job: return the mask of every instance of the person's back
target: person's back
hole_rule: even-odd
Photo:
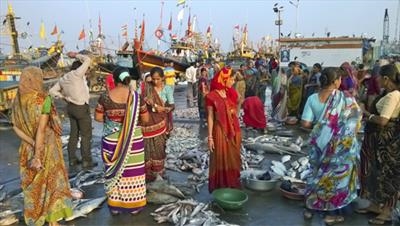
[[[92,128],[92,123],[90,113],[89,101],[90,97],[89,93],[89,89],[86,82],[86,75],[92,60],[87,56],[73,52],[69,52],[67,55],[72,58],[78,59],[72,64],[71,68],[72,70],[59,79],[59,80],[49,91],[50,95],[56,98],[64,99],[67,103],[67,111],[70,121],[70,135],[68,145],[69,164],[72,168],[81,162],[76,155],[77,145],[80,136],[81,140],[81,147],[80,147],[82,159],[82,167],[88,169],[95,166],[92,161],[91,152]]]
[[[171,64],[173,63],[166,63],[166,65],[164,69],[165,83],[165,84],[174,88],[176,80],[175,79],[176,73],[175,75],[175,70]]]
[[[244,101],[242,105],[243,111],[244,111],[243,120],[244,124],[248,127],[253,127],[251,128],[259,129],[263,131],[266,127],[266,118],[264,108],[264,106],[260,98],[256,96],[251,96],[253,97],[247,97]]]

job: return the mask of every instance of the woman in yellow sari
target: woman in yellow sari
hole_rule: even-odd
[[[295,63],[292,67],[292,74],[288,80],[288,96],[287,105],[289,116],[293,116],[298,117],[299,115],[299,111],[301,100],[302,94],[303,84],[300,65]]]
[[[30,226],[44,225],[46,221],[51,226],[57,226],[60,219],[68,217],[72,215],[72,210],[71,195],[67,172],[65,166],[62,151],[61,136],[62,128],[56,110],[49,95],[43,89],[43,73],[40,68],[34,67],[27,67],[22,71],[17,94],[12,107],[12,117],[13,129],[22,141],[19,149],[20,161],[21,186],[24,194],[24,213],[25,223]]]

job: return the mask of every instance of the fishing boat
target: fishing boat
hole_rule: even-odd
[[[59,39],[49,47],[29,48],[29,52],[21,54],[18,41],[19,38],[15,20],[20,18],[16,17],[13,11],[11,4],[8,4],[8,11],[5,19],[5,23],[7,24],[9,32],[8,33],[11,38],[12,54],[6,55],[2,53],[0,57],[0,81],[19,81],[19,77],[23,68],[27,66],[36,66],[41,68],[44,72],[45,79],[53,78],[59,76],[58,69],[58,63],[61,56],[64,45]],[[26,36],[26,33],[22,32],[20,36]]]
[[[239,69],[240,65],[242,64],[246,64],[246,62],[250,59],[254,59],[254,56],[255,58],[257,51],[252,48],[248,45],[248,41],[247,38],[248,34],[247,27],[247,23],[243,28],[241,36],[239,30],[239,26],[235,26],[234,30],[233,41],[233,50],[227,54],[225,61],[225,64],[229,65],[235,69]]]

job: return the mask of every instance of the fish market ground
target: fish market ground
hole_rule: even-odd
[[[232,224],[261,226],[262,225],[274,226],[285,225],[297,225],[310,226],[325,225],[323,221],[323,215],[315,214],[313,219],[309,221],[303,220],[303,203],[300,201],[289,200],[281,196],[278,184],[275,190],[267,192],[258,192],[243,188],[243,191],[248,194],[248,201],[241,210],[233,211],[224,211],[213,204],[213,210],[221,214],[220,218]],[[5,184],[5,188],[10,196],[20,193],[18,157],[18,148],[20,141],[12,130],[0,130],[0,184]],[[105,203],[99,209],[95,210],[89,214],[87,218],[79,218],[70,222],[66,222],[67,225],[158,225],[149,214],[159,206],[157,205],[148,204],[145,210],[138,215],[134,216],[129,214],[123,215],[111,216]],[[351,207],[344,210],[345,222],[337,225],[368,225],[368,219],[374,215],[363,215],[354,213]],[[198,120],[176,119],[174,127],[184,126],[190,128],[203,141],[207,133],[206,128],[201,128],[198,123]],[[175,99],[177,109],[181,109],[186,108],[186,87],[182,85],[176,86]],[[96,184],[84,188],[85,194],[85,198],[96,198],[104,195],[103,184]],[[208,192],[207,184],[201,187],[200,192],[194,195],[195,200],[206,203],[212,202],[212,197]],[[166,171],[169,177],[171,182],[181,183],[185,183],[189,173],[182,172]],[[93,122],[94,131],[93,134],[93,148],[99,148],[102,128],[101,124]],[[265,154],[264,164],[268,165],[271,160],[279,160],[282,156],[273,154]],[[287,127],[299,135],[306,139],[306,133],[294,127]],[[243,137],[253,137],[259,135],[252,131],[250,132],[243,130]],[[60,115],[64,115],[65,103],[57,103]],[[91,102],[91,107],[95,106],[98,95],[92,95]],[[68,134],[69,126],[64,118],[64,134]],[[16,208],[22,208],[22,203],[11,203]],[[20,222],[13,225],[25,225],[21,216]],[[99,156],[94,156],[95,161],[101,163]],[[70,169],[70,175],[74,175],[76,171]],[[0,205],[0,211],[3,211],[4,206]],[[97,170],[101,170],[101,164],[98,165]],[[66,152],[63,157],[67,159]],[[160,225],[170,225],[165,223]]]

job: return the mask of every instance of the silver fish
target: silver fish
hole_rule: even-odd
[[[156,181],[149,183],[146,186],[149,191],[152,191],[167,194],[180,198],[185,198],[185,195],[176,187],[174,185],[168,184],[168,182],[164,180],[156,180]]]
[[[12,215],[10,215],[0,220],[0,225],[10,225],[15,223],[19,221],[13,213]]]
[[[1,203],[4,199],[5,201],[5,199],[7,195],[8,194],[4,191],[1,191],[0,194],[0,201]]]
[[[160,204],[164,204],[173,203],[179,200],[178,199],[178,198],[172,195],[167,194],[163,193],[161,193],[149,191],[146,195],[147,201],[149,203]]]
[[[12,215],[16,213],[22,212],[22,210],[18,209],[16,210],[7,210],[0,212],[0,218],[2,218],[6,217],[10,215]]]
[[[291,157],[290,155],[284,155],[283,157],[282,155],[281,161],[282,163],[286,163],[286,162],[290,161]]]
[[[190,218],[192,218],[198,214],[203,208],[205,205],[204,203],[201,203],[197,205],[193,211],[190,216]]]
[[[76,218],[81,217],[86,217],[86,215],[95,209],[99,207],[105,201],[107,197],[105,196],[102,197],[93,199],[91,199],[85,202],[81,202],[73,211],[73,215],[65,220],[66,221],[70,221]]]

